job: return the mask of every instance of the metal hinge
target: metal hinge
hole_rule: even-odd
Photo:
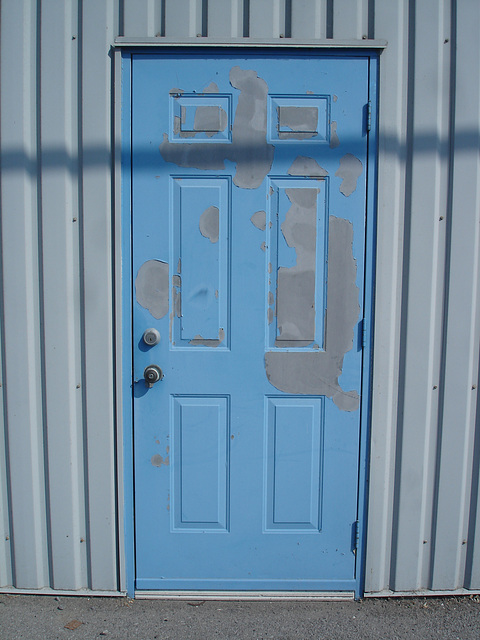
[[[370,100],[369,100],[367,104],[367,115],[366,130],[368,133],[371,129],[372,113],[372,104]]]
[[[366,318],[362,318],[362,333],[361,340],[362,348],[365,348],[367,344],[367,323]]]
[[[359,544],[360,530],[359,525],[359,521],[357,520],[353,523],[352,528],[352,550],[354,554],[356,554]]]

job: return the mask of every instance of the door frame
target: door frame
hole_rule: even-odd
[[[115,128],[113,133],[115,145],[115,208],[116,212],[113,237],[116,246],[121,248],[115,254],[116,328],[117,415],[118,433],[117,447],[120,584],[130,598],[135,596],[135,540],[134,527],[135,507],[134,484],[133,403],[132,385],[133,381],[132,290],[133,284],[132,261],[132,194],[131,138],[132,58],[134,54],[195,52],[201,57],[228,50],[232,51],[230,45],[190,46],[142,46],[138,43],[119,42],[115,54],[114,76],[115,82]],[[367,139],[365,257],[362,380],[360,422],[360,436],[356,543],[355,598],[361,598],[364,592],[368,497],[368,483],[372,390],[375,281],[378,151],[378,107],[379,49],[359,47],[338,48],[333,44],[328,46],[314,47],[310,45],[276,45],[277,49],[283,53],[301,50],[302,54],[310,53],[311,57],[325,56],[341,58],[348,56],[367,58],[369,71],[368,89],[369,105],[368,121],[370,127]],[[244,43],[236,49],[239,55],[262,53],[262,45]]]

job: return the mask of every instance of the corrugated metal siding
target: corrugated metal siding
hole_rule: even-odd
[[[244,37],[287,40],[386,38],[389,44],[381,59],[377,278],[371,466],[366,590],[372,592],[467,588],[480,589],[479,434],[477,412],[479,350],[480,74],[480,8],[477,3],[451,0],[207,0],[14,1],[1,5],[1,117],[2,369],[3,434],[0,440],[0,585],[31,588],[118,590],[119,544],[116,497],[115,348],[114,238],[112,128],[112,67],[110,47],[117,35],[133,38],[197,38],[203,42]]]

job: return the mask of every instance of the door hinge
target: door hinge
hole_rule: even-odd
[[[358,520],[357,520],[353,523],[352,528],[352,552],[356,555],[359,545],[360,529]]]
[[[372,104],[370,100],[369,100],[367,104],[367,108],[366,111],[367,115],[366,130],[368,133],[371,129],[372,113]]]
[[[361,340],[362,348],[365,348],[367,344],[367,323],[366,318],[362,318],[362,333]]]

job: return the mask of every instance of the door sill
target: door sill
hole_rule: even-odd
[[[153,590],[149,591],[139,590],[134,593],[136,599],[161,599],[165,600],[212,601],[311,601],[315,600],[332,601],[345,601],[354,599],[354,591],[331,592],[299,591],[180,591],[161,591]]]

